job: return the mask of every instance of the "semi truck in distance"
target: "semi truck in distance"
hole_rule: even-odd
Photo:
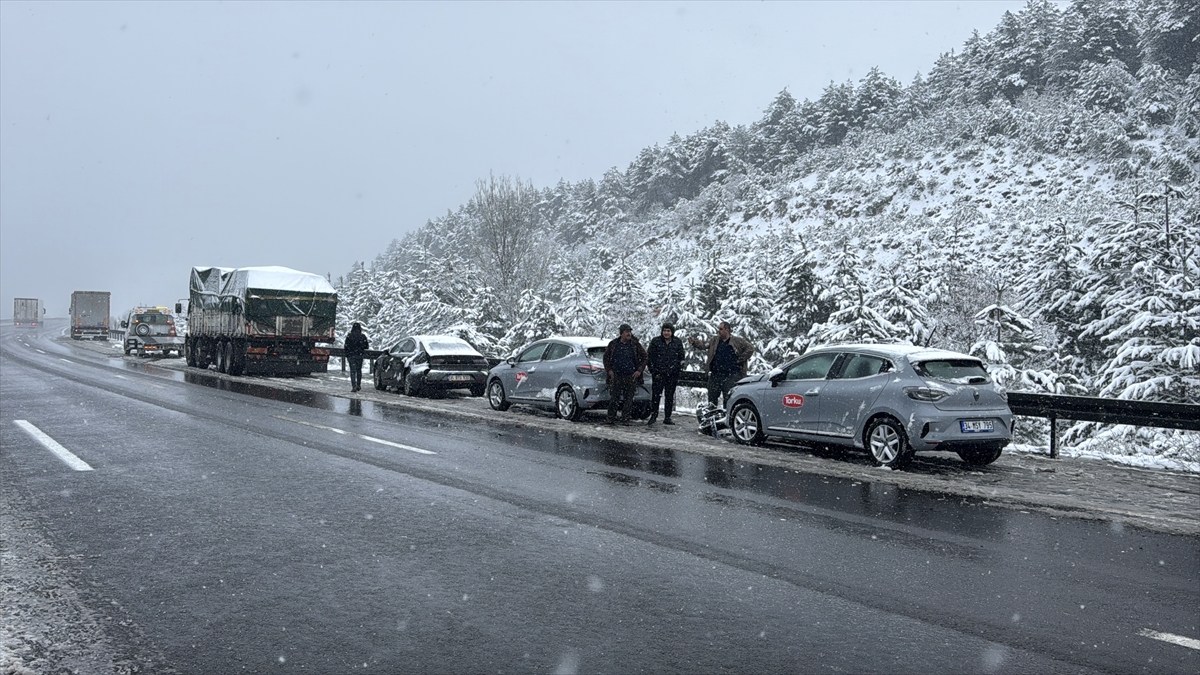
[[[304,375],[327,370],[330,350],[320,344],[333,342],[337,298],[336,291],[324,277],[283,267],[270,266],[238,268],[194,267],[191,272],[184,353],[188,366],[206,369],[213,364],[220,373],[232,374]],[[183,308],[180,302],[175,308],[179,314]]]
[[[74,291],[71,296],[70,317],[71,335],[72,339],[81,339],[86,338],[108,340],[110,324],[110,293],[106,291]]]
[[[35,298],[14,298],[14,302],[13,321],[15,326],[37,327],[42,320],[42,317],[45,311],[40,300]]]

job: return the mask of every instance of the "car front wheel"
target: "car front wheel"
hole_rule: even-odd
[[[373,371],[372,375],[374,388],[381,391],[385,389],[382,379],[380,370],[377,366]]]
[[[580,406],[576,395],[572,387],[568,385],[560,388],[556,396],[556,410],[559,418],[571,421],[576,421],[581,418],[583,412]]]
[[[732,433],[736,442],[745,445],[760,445],[765,439],[761,418],[753,404],[746,402],[742,402],[735,405],[731,415]]]
[[[885,466],[891,468],[900,468],[911,461],[914,452],[909,443],[905,432],[901,425],[896,420],[889,418],[881,418],[872,422],[866,433],[866,445],[873,462],[878,466]]]
[[[488,386],[488,398],[490,406],[495,410],[500,411],[505,411],[510,408],[511,403],[507,401],[502,383],[497,379],[491,382]]]

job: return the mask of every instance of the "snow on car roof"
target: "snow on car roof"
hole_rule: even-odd
[[[966,359],[979,360],[969,355],[942,349],[900,344],[835,344],[818,347],[809,351],[821,351],[854,350],[873,352],[877,354],[898,358],[905,358],[910,362],[934,359]]]
[[[551,338],[547,338],[567,343],[574,346],[587,348],[592,347],[607,347],[608,341],[598,337],[576,336],[552,336]]]

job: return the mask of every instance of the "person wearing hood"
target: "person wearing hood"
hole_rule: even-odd
[[[674,338],[674,326],[670,323],[663,323],[660,334],[652,340],[648,349],[648,367],[652,376],[652,400],[650,416],[646,425],[653,425],[657,419],[660,399],[665,396],[663,425],[673,425],[672,417],[676,389],[685,358],[685,351],[681,340]]]
[[[611,341],[606,349],[603,361],[608,380],[609,394],[609,402],[606,422],[610,424],[615,422],[628,423],[638,382],[647,363],[647,352],[633,335],[631,326],[623,323],[619,329],[619,337]],[[617,417],[617,409],[620,408],[621,414]]]
[[[359,322],[355,322],[352,327],[344,342],[344,353],[349,365],[352,392],[361,391],[362,367],[365,353],[369,348],[369,342]]]

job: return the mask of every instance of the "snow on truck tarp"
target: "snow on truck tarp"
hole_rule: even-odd
[[[226,278],[223,292],[227,294],[239,294],[248,289],[257,289],[308,294],[336,294],[335,290],[325,278],[319,275],[276,266],[238,268],[231,271]]]

